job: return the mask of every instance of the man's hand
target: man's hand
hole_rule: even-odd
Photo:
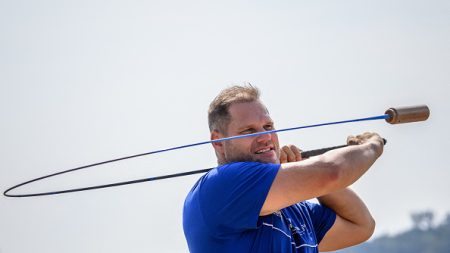
[[[384,145],[384,141],[383,140],[377,133],[365,132],[365,133],[355,136],[350,135],[350,136],[347,137],[347,144],[350,145],[358,145],[371,141],[378,141],[379,143]]]
[[[280,163],[284,163],[300,161],[302,160],[301,153],[301,149],[300,149],[294,145],[290,144],[292,145],[287,145],[282,147],[280,153]]]
[[[350,145],[359,145],[367,143],[372,143],[376,146],[376,150],[379,156],[383,153],[384,141],[377,133],[376,133],[367,132],[360,135],[354,136],[348,136],[347,140],[347,144]]]

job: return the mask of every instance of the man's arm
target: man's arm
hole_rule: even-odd
[[[358,137],[359,145],[350,146],[335,150],[330,151],[322,155],[300,161],[281,164],[281,167],[276,176],[261,210],[260,215],[266,215],[274,212],[286,207],[305,200],[329,194],[344,189],[353,183],[362,176],[382,153],[383,147],[383,140],[376,134],[365,134]]]
[[[375,222],[368,209],[360,198],[351,189],[347,188],[318,198],[319,202],[335,211],[336,215],[336,219],[333,225],[325,235],[319,245],[319,251],[332,251],[355,245],[363,242],[370,238],[374,231],[375,227]]]
[[[319,197],[318,198],[319,202],[335,211],[336,215],[336,219],[333,225],[327,232],[319,245],[320,251],[331,251],[358,244],[368,239],[373,233],[375,227],[375,223],[369,211],[361,199],[353,191],[348,188],[344,188]],[[280,159],[281,163],[293,162],[302,160],[299,149],[293,145],[289,145],[282,148]],[[369,139],[374,139],[371,134],[366,134],[356,137],[350,136],[347,142],[354,145],[367,143]],[[375,159],[372,162],[382,153],[382,145],[375,158],[369,155],[369,159]],[[352,151],[345,151],[351,153],[358,154],[358,152]],[[317,163],[313,161],[313,164]]]

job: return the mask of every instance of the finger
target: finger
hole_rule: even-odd
[[[295,154],[293,152],[289,146],[283,146],[282,150],[286,153],[287,157],[287,161],[290,162],[295,162],[296,160]]]
[[[351,135],[347,137],[347,145],[357,145],[358,143],[357,137],[355,137]]]
[[[290,145],[290,148],[293,152],[295,156],[295,161],[300,161],[302,160],[301,151],[299,148],[294,145]]]
[[[365,132],[362,136],[363,139],[368,139],[375,135],[374,133],[369,132]]]
[[[287,157],[286,153],[282,150],[280,152],[280,163],[287,163]]]

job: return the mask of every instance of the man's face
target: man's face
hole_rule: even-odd
[[[279,163],[280,150],[279,146],[278,137],[276,133],[267,134],[221,142],[222,147],[218,150],[224,163],[239,161],[254,161],[266,163]],[[227,129],[226,137],[253,133],[271,130],[274,130],[274,124],[265,106],[259,101],[252,102],[247,102],[232,104],[229,108],[229,113],[231,119]]]

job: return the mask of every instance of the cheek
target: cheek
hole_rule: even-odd
[[[230,141],[230,143],[228,143],[228,149],[226,150],[233,151],[246,152],[250,150],[252,146],[252,142],[251,140],[247,138],[242,138],[244,139],[239,139]]]
[[[272,137],[272,141],[276,148],[279,149],[279,143],[278,136],[277,135],[273,135]]]

